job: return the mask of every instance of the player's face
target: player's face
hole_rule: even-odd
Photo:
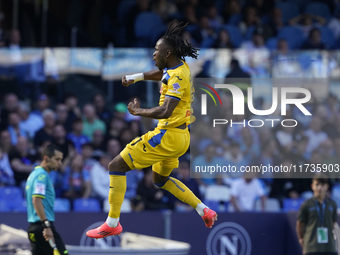
[[[160,70],[164,70],[162,69],[166,68],[167,63],[167,59],[166,54],[167,56],[167,51],[168,51],[165,44],[161,38],[160,40],[158,40],[155,47],[155,51],[153,54],[153,59],[155,62],[155,67],[156,65],[159,69]]]
[[[48,166],[49,166],[51,170],[58,170],[61,166],[62,165],[63,153],[59,151],[55,151],[55,152],[54,156],[48,159]]]

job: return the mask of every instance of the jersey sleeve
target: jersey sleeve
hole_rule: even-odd
[[[168,83],[168,90],[165,96],[168,97],[175,98],[173,99],[181,100],[187,88],[187,86],[184,81],[185,80],[183,76],[181,79],[180,74],[176,73],[169,78]]]
[[[47,175],[43,173],[42,173],[38,175],[34,181],[33,186],[33,192],[32,197],[38,197],[45,198],[47,183],[47,179],[48,181]]]

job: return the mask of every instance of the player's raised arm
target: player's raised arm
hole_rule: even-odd
[[[134,102],[130,102],[128,105],[128,109],[131,114],[134,115],[151,118],[156,119],[165,119],[169,118],[176,107],[179,101],[180,100],[169,97],[165,97],[164,102],[162,105],[148,109],[144,109],[140,108],[137,99],[134,99]]]
[[[128,87],[130,84],[135,83],[139,81],[145,80],[160,81],[162,77],[163,73],[163,71],[161,70],[152,70],[144,73],[140,73],[129,75],[123,76],[122,79],[122,85],[126,87]]]

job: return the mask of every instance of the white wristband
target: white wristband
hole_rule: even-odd
[[[126,79],[127,81],[132,80],[134,80],[134,84],[135,83],[139,81],[144,80],[144,74],[142,73],[138,73],[136,74],[130,75],[126,75]]]

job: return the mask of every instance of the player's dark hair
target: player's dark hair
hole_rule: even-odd
[[[55,155],[55,151],[57,151],[62,152],[61,148],[54,144],[50,144],[46,146],[43,150],[41,154],[42,160],[44,159],[44,156],[48,156],[50,158],[54,156]]]
[[[328,183],[328,178],[326,174],[323,173],[319,173],[317,174],[313,177],[312,182],[316,181],[317,182],[323,184],[328,184],[329,182]]]
[[[176,20],[175,20],[170,23],[170,24],[166,32],[162,38],[164,41],[172,47],[173,47],[174,52],[172,53],[177,57],[185,61],[185,57],[188,56],[197,59],[198,55],[197,51],[199,50],[199,49],[192,47],[191,43],[190,43],[186,40],[185,42],[180,35],[180,34],[188,24],[188,23],[179,22],[176,26],[175,24]]]

